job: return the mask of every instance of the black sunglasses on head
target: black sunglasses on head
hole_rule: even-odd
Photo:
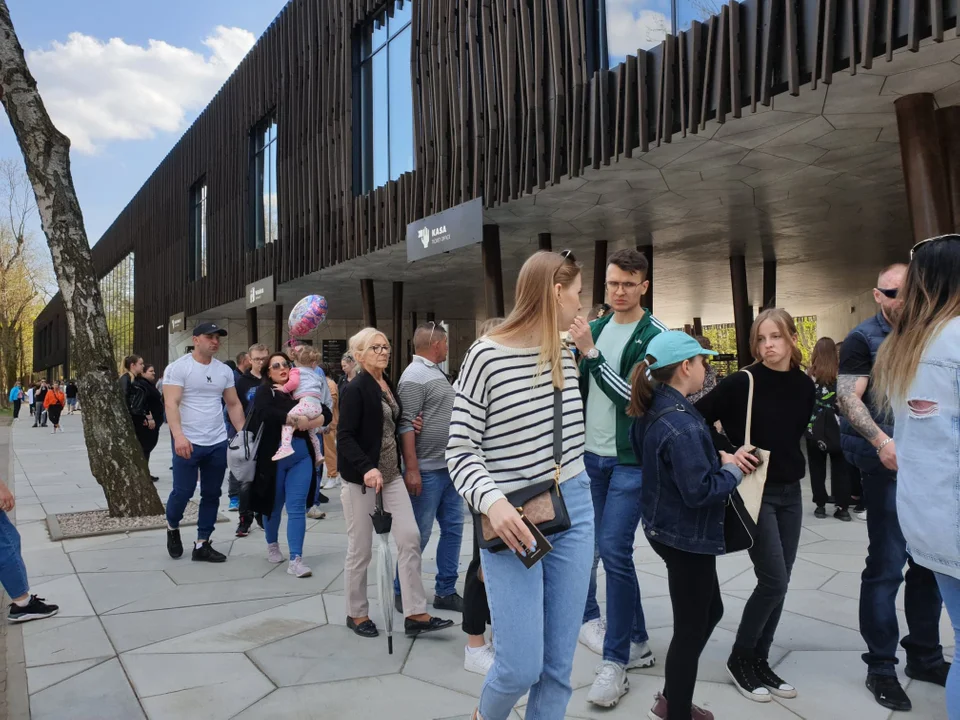
[[[882,288],[876,288],[879,292],[885,296],[890,299],[896,299],[899,291],[897,288],[888,289]]]
[[[562,258],[566,261],[571,263],[576,264],[576,259],[571,250],[567,249],[559,253]]]
[[[912,260],[916,252],[925,245],[934,241],[941,240],[960,240],[960,234],[946,234],[944,235],[936,236],[922,240],[913,246],[910,251],[910,258]]]

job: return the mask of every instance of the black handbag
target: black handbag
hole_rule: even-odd
[[[553,477],[506,494],[507,501],[516,508],[522,517],[527,517],[545,537],[570,529],[571,523],[559,483],[562,464],[562,390],[554,388],[554,423],[553,444],[555,468]],[[479,547],[495,553],[507,549],[506,543],[492,531],[492,527],[486,515],[471,510],[474,516],[474,528]],[[536,521],[542,517],[543,521]]]

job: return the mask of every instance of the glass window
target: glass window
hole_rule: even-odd
[[[255,128],[253,135],[253,167],[252,218],[251,249],[257,249],[275,241],[279,235],[278,226],[277,155],[277,125],[276,120],[271,114]]]
[[[409,0],[399,0],[394,7],[393,17],[385,16],[382,24],[373,19],[360,33],[358,63],[358,170],[359,192],[366,193],[414,169],[413,134],[413,91],[411,78],[412,4]]]
[[[207,276],[207,185],[205,179],[201,179],[190,189],[190,223],[189,246],[189,280],[194,281]]]
[[[99,283],[107,325],[111,338],[114,356],[118,372],[122,371],[123,358],[134,353],[134,254],[130,253],[116,266],[101,279]],[[48,343],[53,340],[50,336]]]

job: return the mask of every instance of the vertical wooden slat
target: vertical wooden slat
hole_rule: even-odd
[[[730,62],[730,103],[731,113],[734,118],[741,118],[742,89],[741,84],[741,55],[742,51],[741,44],[740,21],[741,20],[740,5],[736,0],[729,0],[729,40]]]

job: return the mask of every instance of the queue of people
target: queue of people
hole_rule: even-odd
[[[749,333],[753,364],[708,386],[710,342],[668,329],[641,306],[650,271],[643,255],[631,249],[612,254],[606,269],[607,306],[590,322],[581,317],[581,267],[571,253],[537,252],[520,269],[512,314],[488,323],[469,349],[454,383],[441,369],[450,345],[443,324],[425,323],[413,331],[414,360],[395,384],[387,374],[391,340],[375,327],[351,337],[339,386],[326,376],[312,347],[294,347],[289,355],[255,344],[237,359],[238,373],[214,358],[227,331],[210,322],[195,327],[193,351],[166,367],[161,396],[151,366],[131,355],[121,381],[140,443],[148,459],[161,422],[169,423],[174,453],[174,486],[167,503],[167,549],[172,558],[184,554],[178,524],[200,481],[200,518],[191,557],[202,563],[228,560],[210,544],[227,464],[227,428],[260,436],[250,482],[230,478],[231,509],[239,510],[238,538],[248,534],[254,517],[263,519],[267,558],[298,578],[311,576],[303,557],[307,517],[317,517],[323,479],[340,478],[347,539],[344,573],[347,627],[364,639],[379,636],[367,596],[377,498],[393,517],[392,533],[398,552],[393,600],[409,638],[450,628],[453,621],[430,614],[427,608],[463,613],[464,668],[485,676],[474,720],[505,720],[525,694],[528,719],[561,720],[572,694],[570,677],[577,640],[601,657],[587,701],[601,707],[615,707],[629,688],[628,670],[654,666],[632,552],[639,527],[666,566],[674,628],[666,655],[664,686],[647,715],[654,720],[711,720],[714,713],[693,704],[700,656],[724,612],[716,557],[747,549],[758,581],[745,605],[725,669],[741,695],[756,702],[795,698],[800,690],[772,669],[770,658],[798,551],[803,517],[801,484],[809,457],[815,517],[826,518],[826,504],[846,523],[858,492],[865,507],[869,544],[859,603],[867,687],[883,708],[908,711],[912,706],[897,677],[897,591],[906,581],[908,634],[903,640],[908,678],[945,686],[949,718],[960,718],[960,677],[943,657],[938,620],[944,602],[955,629],[960,626],[960,545],[951,530],[960,516],[957,421],[960,367],[960,235],[920,242],[909,264],[885,268],[874,292],[879,311],[838,345],[830,337],[819,340],[805,372],[794,319],[783,309],[764,310]],[[67,395],[56,383],[24,395],[57,426]],[[440,530],[432,604],[423,583],[421,557],[436,521]],[[457,591],[465,508],[471,511],[473,555],[461,595]],[[56,612],[11,579],[18,607],[33,607],[38,618]],[[737,512],[748,486],[761,488],[749,520]],[[597,567],[605,568],[606,610],[597,603]],[[279,545],[281,514],[286,509],[287,558]],[[831,495],[825,488],[830,459]]]

